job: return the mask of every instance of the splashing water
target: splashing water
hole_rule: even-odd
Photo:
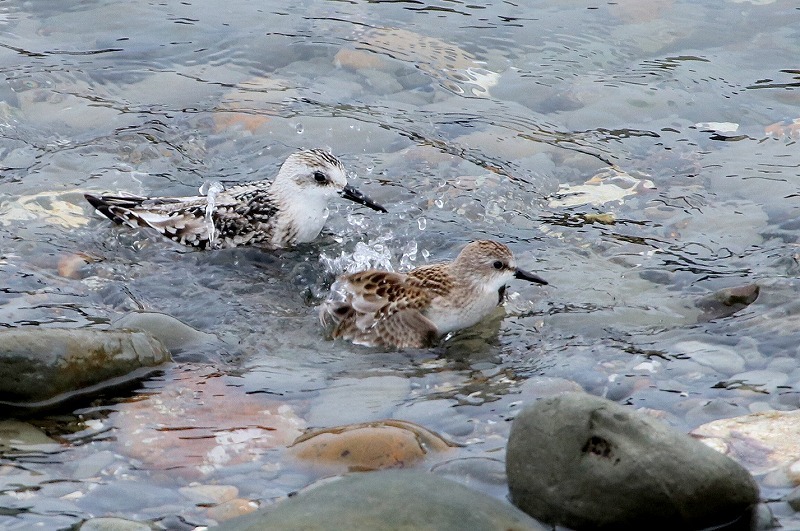
[[[406,244],[401,257],[400,262],[400,270],[409,270],[414,268],[414,262],[416,261],[418,250],[418,245],[415,240],[411,240]]]
[[[207,203],[205,211],[205,222],[208,230],[209,238],[209,246],[213,247],[216,239],[216,230],[213,221],[213,215],[216,205],[216,199],[219,193],[224,191],[224,186],[217,181],[213,181],[203,183],[199,190],[200,194],[205,194],[207,198]]]
[[[320,261],[328,272],[338,276],[343,273],[349,273],[371,269],[381,269],[389,271],[395,271],[392,261],[392,254],[388,242],[393,239],[393,234],[377,238],[367,243],[357,242],[354,250],[351,254],[344,251],[337,257],[329,257],[323,253],[320,257]]]

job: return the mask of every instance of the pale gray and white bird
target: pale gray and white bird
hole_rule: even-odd
[[[348,184],[344,167],[337,158],[324,150],[312,149],[294,153],[288,157],[273,180],[262,180],[236,185],[213,194],[184,197],[145,197],[121,195],[101,195],[85,194],[86,199],[102,214],[119,224],[154,228],[166,237],[181,244],[202,249],[211,248],[216,249],[251,245],[271,249],[282,248],[313,240],[319,235],[329,215],[328,202],[337,195],[382,212],[387,210]]]
[[[452,262],[422,266],[407,273],[370,270],[340,276],[332,285],[330,297],[319,307],[320,320],[323,326],[332,328],[332,337],[345,339],[361,345],[403,348],[421,348],[431,346],[447,333],[472,326],[488,316],[504,299],[506,284],[514,278],[544,285],[548,282],[534,274],[518,268],[509,247],[494,241],[482,240],[469,243]]]

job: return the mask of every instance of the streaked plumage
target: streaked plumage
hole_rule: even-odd
[[[217,193],[211,209],[208,196],[146,198],[137,196],[85,194],[86,199],[100,212],[117,223],[134,227],[141,226],[154,228],[163,235],[179,243],[198,248],[227,248],[250,245],[273,249],[310,241],[318,236],[328,216],[328,203],[336,194],[385,213],[386,209],[348,185],[343,165],[336,157],[320,149],[301,151],[290,155],[282,165],[274,181],[262,180],[234,186]]]
[[[332,286],[330,297],[320,306],[320,319],[323,325],[332,327],[332,337],[345,339],[361,345],[405,348],[420,348],[433,345],[444,334],[474,325],[487,316],[502,302],[507,282],[513,277],[541,284],[548,284],[540,277],[517,268],[513,255],[507,246],[493,241],[482,240],[469,243],[453,262],[423,266],[404,274],[375,270],[371,270],[340,276]]]

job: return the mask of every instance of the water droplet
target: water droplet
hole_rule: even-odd
[[[366,219],[364,216],[355,214],[349,214],[347,218],[348,223],[352,226],[362,228],[364,226]]]
[[[299,123],[296,126],[296,132],[299,134],[303,134],[304,130],[303,124]]]
[[[427,249],[423,249],[421,252],[423,258],[427,260],[430,255],[429,251]]]
[[[366,167],[366,171],[369,173],[372,173],[374,169],[374,166],[370,164]]]
[[[424,231],[427,223],[426,218],[423,217],[418,219],[418,223],[419,229],[420,231]]]
[[[443,202],[441,199],[436,199],[434,202],[435,205],[439,208],[443,208],[444,203]]]
[[[205,222],[208,232],[208,239],[211,245],[215,244],[216,236],[216,230],[214,225],[213,216],[216,205],[216,196],[225,189],[222,184],[216,181],[206,181],[201,186],[199,190],[201,194],[205,194],[207,198],[207,202],[205,212]]]
[[[400,262],[400,270],[409,270],[413,268],[417,255],[418,248],[416,240],[412,240],[407,243],[404,249]]]

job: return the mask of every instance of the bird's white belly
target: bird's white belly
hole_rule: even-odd
[[[491,313],[498,304],[498,296],[497,292],[485,293],[469,302],[465,297],[456,301],[463,304],[441,305],[434,303],[426,313],[427,317],[435,324],[440,335],[475,325]]]

